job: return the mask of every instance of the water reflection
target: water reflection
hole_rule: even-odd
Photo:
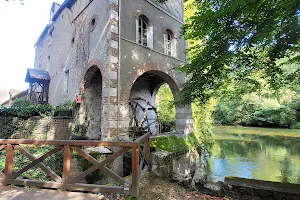
[[[278,133],[276,136],[272,136],[255,134],[230,133],[230,131],[226,130],[226,126],[221,128],[215,128],[213,135],[216,141],[209,160],[210,172],[209,179],[212,181],[223,181],[225,176],[232,176],[279,182],[296,183],[300,184],[300,137],[295,137],[281,136]],[[265,129],[269,132],[273,129]]]

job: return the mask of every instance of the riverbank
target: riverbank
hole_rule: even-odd
[[[213,133],[213,135],[224,134],[237,134],[242,135],[240,134],[249,135],[256,135],[275,136],[296,137],[299,137],[300,139],[300,129],[293,129],[273,128],[269,128],[253,127],[233,126],[214,126],[212,131]]]

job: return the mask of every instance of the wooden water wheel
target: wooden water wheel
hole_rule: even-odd
[[[138,97],[139,98],[133,98],[131,99],[129,104],[130,108],[130,135],[134,137],[136,136],[140,136],[147,132],[149,132],[153,135],[160,133],[161,129],[161,125],[159,116],[157,111],[155,107],[148,101],[142,98]],[[150,114],[151,112],[152,116]]]

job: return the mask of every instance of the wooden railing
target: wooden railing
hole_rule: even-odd
[[[122,193],[131,195],[133,197],[138,197],[139,193],[139,182],[144,178],[150,167],[150,133],[148,133],[134,141],[122,142],[112,142],[89,140],[88,141],[74,140],[73,141],[67,140],[56,141],[44,140],[15,140],[11,139],[7,140],[0,140],[0,151],[6,149],[6,156],[4,173],[0,171],[0,182],[4,185],[8,185],[12,184],[22,186],[34,186],[38,187],[77,191],[105,192],[108,193]],[[132,180],[130,181],[120,176],[107,167],[107,165],[119,157],[123,155],[130,150],[132,150]],[[112,178],[115,182],[119,183],[119,186],[113,186],[79,183],[79,181],[96,170],[101,170],[102,173]],[[77,175],[74,177],[70,177],[71,162],[71,151],[75,151],[79,155],[94,165],[90,168]],[[64,151],[62,178],[42,162],[59,151]],[[93,146],[113,147],[119,149],[101,161],[99,161],[86,152],[84,151],[84,147],[90,147]],[[17,178],[22,174],[33,167],[38,167],[44,171],[53,181],[45,181]],[[48,145],[55,146],[54,149],[43,155],[38,158],[36,157],[23,147],[25,145],[38,146],[43,145],[50,146]],[[21,154],[29,159],[31,162],[18,171],[13,171],[14,160],[14,156],[16,149]]]

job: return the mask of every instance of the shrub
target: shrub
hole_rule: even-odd
[[[1,108],[0,111],[0,116],[11,117],[18,117],[24,119],[26,119],[32,116],[50,116],[54,110],[52,106],[48,104],[44,105],[33,105],[25,98],[20,98],[22,99],[17,99],[13,104],[11,108]]]

